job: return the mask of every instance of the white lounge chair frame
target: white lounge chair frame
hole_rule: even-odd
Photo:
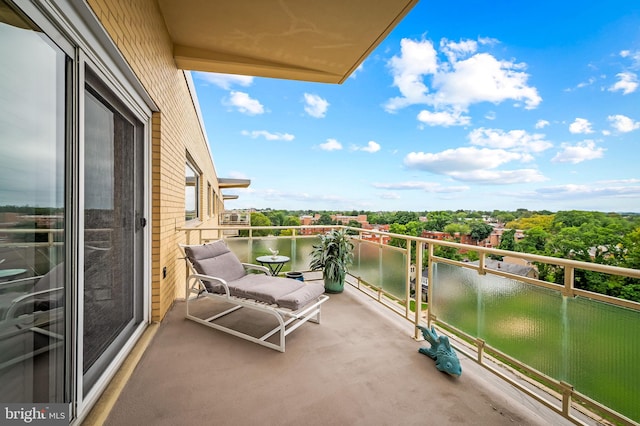
[[[308,321],[319,324],[321,317],[321,305],[330,298],[326,295],[321,295],[314,301],[295,311],[251,299],[237,297],[231,295],[227,281],[221,278],[197,273],[194,267],[186,255],[184,249],[187,245],[179,244],[185,259],[189,275],[186,281],[186,310],[185,317],[191,320],[209,327],[281,352],[285,352],[285,344],[287,335]],[[259,338],[216,323],[215,321],[242,308],[245,308],[265,313],[274,317],[279,324]],[[189,308],[190,302],[200,297],[204,297],[214,300],[226,302],[235,305],[230,308],[213,316],[203,319],[191,314]],[[209,292],[203,281],[214,282],[221,285],[225,294]],[[255,270],[270,275],[268,268],[263,266],[246,263],[242,263],[246,271]],[[276,334],[280,335],[277,344],[267,341],[272,336]]]

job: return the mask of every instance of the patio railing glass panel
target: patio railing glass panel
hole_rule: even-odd
[[[272,254],[270,249],[279,251],[279,255],[288,257],[292,259],[283,266],[281,273],[289,271],[304,271],[309,269],[309,256],[314,244],[320,242],[316,236],[310,237],[280,237],[266,236],[268,237],[238,238],[229,238],[225,240],[230,249],[237,255],[241,262],[257,264],[256,257]]]
[[[432,290],[431,312],[441,321],[483,340],[489,345],[552,378],[569,383],[579,392],[589,396],[631,418],[640,418],[640,407],[636,404],[640,397],[640,365],[637,361],[640,357],[640,312],[585,298],[567,298],[557,291],[489,274],[479,275],[476,271],[447,264],[434,264],[434,280]]]
[[[397,298],[404,299],[406,292],[406,255],[404,251],[398,250],[388,246],[381,246],[376,243],[360,240],[353,240],[355,246],[354,251],[354,258],[353,265],[349,268],[349,272],[353,275],[358,277],[366,283],[380,288]]]

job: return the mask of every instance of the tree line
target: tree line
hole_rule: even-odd
[[[251,214],[252,226],[300,226],[300,216],[321,213],[317,224],[332,225],[331,214],[354,216],[365,214],[370,224],[388,224],[390,233],[415,236],[420,236],[423,231],[441,231],[450,235],[450,240],[459,242],[462,235],[468,235],[475,244],[487,238],[498,224],[505,226],[498,249],[590,262],[640,270],[640,213],[610,213],[574,210],[553,212],[549,211],[530,211],[524,208],[513,211],[435,211],[413,212],[409,211],[387,212],[355,211],[291,211],[270,209]],[[575,288],[640,302],[640,280],[581,270],[575,270]],[[564,268],[541,263],[536,265],[540,279],[562,285],[564,281]],[[471,250],[462,253],[453,248],[436,247],[436,255],[458,260],[477,260],[477,254]],[[390,245],[406,247],[405,239],[391,238]],[[516,230],[522,231],[524,237],[516,240]],[[350,226],[359,227],[356,222]],[[281,235],[286,235],[287,231],[282,231]]]

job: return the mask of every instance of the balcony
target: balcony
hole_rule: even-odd
[[[458,380],[437,371],[432,360],[417,352],[422,343],[414,341],[412,326],[351,286],[342,294],[333,296],[324,306],[320,325],[307,323],[288,337],[286,353],[280,353],[182,319],[184,302],[177,303],[159,327],[155,336],[117,401],[104,425],[143,424],[166,425],[187,424],[248,425],[253,424],[282,425],[305,424],[368,425],[479,423],[495,425],[529,424],[534,425],[567,425],[572,423],[517,391],[480,367],[471,359],[461,358],[463,373]]]
[[[639,278],[640,271],[605,266],[383,233],[387,236],[406,239],[408,250],[360,239],[358,228],[346,228],[354,233],[355,257],[345,293],[332,296],[323,312],[321,325],[306,324],[290,336],[284,355],[182,319],[184,302],[177,302],[162,324],[111,413],[106,424],[120,424],[127,419],[171,425],[187,416],[193,424],[213,419],[224,424],[252,424],[258,421],[281,424],[303,421],[320,424],[404,424],[447,423],[477,419],[486,424],[597,424],[600,417],[619,424],[638,424],[638,401],[640,304],[578,290],[572,285],[577,270]],[[249,237],[227,238],[227,243],[243,262],[251,261],[273,248],[292,259],[284,270],[304,271],[306,280],[321,279],[320,273],[307,271],[308,255],[317,238],[307,235],[314,227],[287,228],[289,237],[256,236],[286,228],[244,228]],[[433,361],[416,351],[422,344],[414,325],[432,325],[449,335],[462,363],[463,373],[457,380],[436,370]],[[485,257],[491,254],[518,256],[529,261],[556,265],[564,270],[565,286],[485,268]],[[411,294],[411,242],[415,242],[416,264],[421,266],[423,254],[428,257],[428,307],[414,301],[422,299],[420,286]],[[454,261],[433,255],[436,245],[479,252],[478,264]],[[221,234],[227,227],[184,229],[188,243],[206,242],[202,235]]]

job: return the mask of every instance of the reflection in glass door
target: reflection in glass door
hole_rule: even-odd
[[[66,321],[68,308],[65,302],[70,287],[65,278],[69,268],[65,266],[67,210],[65,206],[65,156],[67,105],[69,57],[36,26],[5,1],[0,0],[0,403],[22,403],[35,402],[58,403],[67,402],[65,371],[66,365],[65,348],[67,344]]]
[[[144,168],[142,126],[132,115],[93,74],[87,71],[87,85],[85,89],[84,182],[84,271],[83,354],[84,391],[85,395],[127,340],[142,317],[142,240],[144,221],[142,217],[144,189],[143,174]]]

